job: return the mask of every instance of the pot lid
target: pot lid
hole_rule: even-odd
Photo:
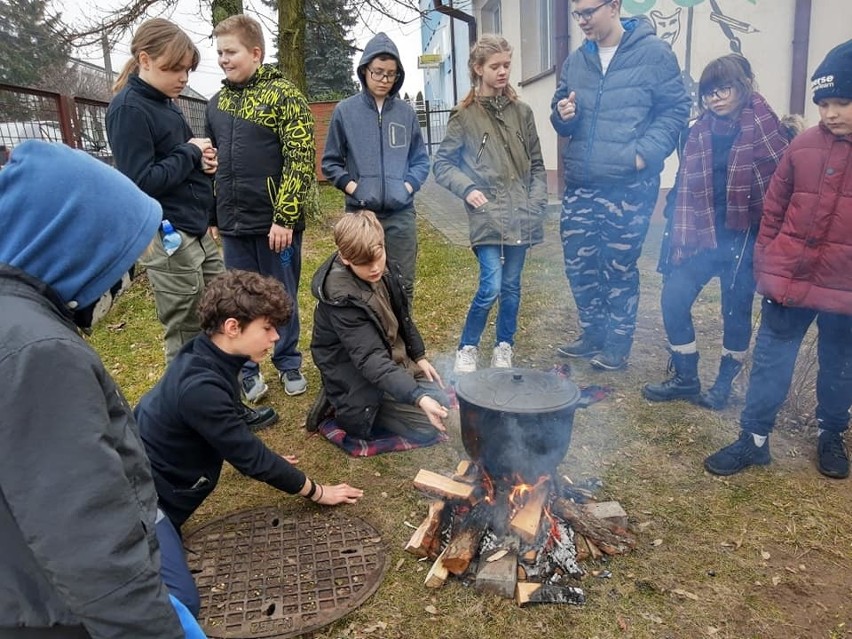
[[[456,391],[459,398],[469,403],[482,408],[496,411],[528,414],[553,412],[576,406],[580,397],[579,388],[572,382],[554,373],[518,368],[488,368],[465,374],[458,380]]]

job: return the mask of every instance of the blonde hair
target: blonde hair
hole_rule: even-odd
[[[471,85],[471,90],[461,102],[461,107],[468,107],[475,101],[482,78],[475,70],[475,66],[484,66],[487,60],[493,55],[503,53],[513,54],[513,48],[503,36],[495,34],[483,34],[471,48],[468,63]],[[517,99],[517,93],[511,85],[507,84],[503,94],[513,101]]]
[[[383,228],[373,212],[368,210],[359,210],[354,212],[345,214],[334,226],[333,233],[335,243],[342,258],[355,265],[369,264],[379,258],[385,246]]]
[[[262,62],[265,52],[265,47],[264,38],[261,25],[257,20],[244,14],[239,14],[228,17],[217,24],[213,32],[214,37],[218,37],[226,35],[236,35],[242,45],[250,50],[256,47],[260,49]]]
[[[187,34],[175,24],[163,18],[155,18],[143,22],[135,33],[131,43],[131,58],[125,65],[113,86],[113,92],[118,93],[126,84],[130,76],[140,70],[139,57],[144,50],[153,61],[160,61],[162,68],[173,69],[179,66],[188,54],[192,55],[191,68],[194,72],[200,61],[199,51]]]

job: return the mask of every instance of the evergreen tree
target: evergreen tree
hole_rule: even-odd
[[[25,86],[40,86],[44,78],[54,74],[65,66],[68,59],[69,47],[66,41],[59,15],[47,15],[47,0],[1,0],[0,5],[0,82]]]
[[[354,41],[349,35],[357,23],[357,18],[348,0],[305,0],[306,29],[305,36],[305,69],[309,99],[314,101],[340,99],[356,93],[361,86],[353,79],[353,70],[352,56],[355,51]]]

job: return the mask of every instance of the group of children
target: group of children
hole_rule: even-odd
[[[243,405],[262,396],[266,386],[256,366],[271,352],[287,394],[305,392],[298,342],[297,297],[304,204],[313,178],[313,123],[303,96],[272,67],[263,65],[263,38],[256,21],[236,15],[215,30],[225,85],[207,109],[207,138],[195,138],[175,103],[199,54],[184,32],[166,20],[150,20],[139,28],[107,118],[110,140],[121,175],[78,151],[38,142],[20,144],[0,175],[0,298],[0,370],[7,385],[2,401],[8,432],[0,469],[0,538],[11,551],[14,605],[3,607],[0,626],[59,627],[62,636],[184,637],[176,611],[198,614],[198,595],[182,551],[179,529],[217,485],[223,462],[276,488],[327,505],[355,503],[364,493],[348,484],[322,485],[297,468],[298,458],[273,452],[251,430],[275,420],[275,415]],[[698,290],[716,274],[740,293],[722,303],[726,311],[750,301],[749,260],[753,243],[757,290],[765,296],[741,438],[705,461],[708,471],[726,475],[769,460],[767,437],[790,383],[796,352],[809,325],[816,319],[820,330],[818,396],[819,470],[832,478],[849,475],[842,435],[848,425],[852,386],[852,41],[833,49],[813,77],[822,122],[792,140],[754,88],[747,61],[729,56],[708,67],[700,89],[707,111],[689,133],[674,198],[669,286],[693,291],[689,303],[663,304],[677,375],[643,391],[652,400],[701,397],[694,368],[698,355],[686,316]],[[346,214],[334,225],[335,252],[318,269],[310,285],[317,302],[310,350],[323,380],[307,426],[332,413],[341,427],[363,439],[379,428],[421,442],[444,430],[448,399],[411,315],[416,249],[413,196],[427,178],[428,163],[414,112],[395,96],[404,76],[394,44],[381,33],[368,44],[357,70],[365,90],[336,107],[322,164],[327,177],[346,194]],[[547,189],[533,114],[508,84],[512,49],[504,37],[481,36],[470,56],[471,92],[453,113],[434,166],[436,179],[464,200],[481,275],[456,354],[457,372],[476,370],[478,346],[490,309],[499,302],[492,366],[511,366],[525,253],[541,239]],[[77,332],[101,315],[139,257],[147,267],[160,320],[166,327],[167,372],[132,411],[98,357]],[[742,319],[726,321],[723,366],[747,348]],[[704,250],[720,257],[702,270],[689,265]],[[176,250],[164,243],[166,218],[181,240]],[[36,393],[46,385],[55,394],[51,402],[38,401]],[[728,399],[724,388],[703,398],[709,404]],[[50,191],[32,188],[34,174],[53,185]],[[225,259],[220,258],[215,238],[222,237]],[[83,242],[99,250],[80,252]]]

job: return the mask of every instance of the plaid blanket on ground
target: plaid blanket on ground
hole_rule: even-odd
[[[737,121],[716,117],[709,110],[704,112],[690,130],[679,169],[678,190],[672,228],[671,243],[672,263],[677,264],[702,251],[716,249],[715,217],[713,180],[712,135],[732,133],[739,128],[728,159],[726,228],[743,231],[759,223],[763,208],[764,195],[776,167],[789,142],[786,130],[763,97],[755,91],[750,102],[742,110]]]
[[[388,452],[405,451],[423,447],[429,447],[447,441],[448,437],[443,433],[436,433],[436,438],[423,442],[416,442],[390,432],[377,428],[373,428],[373,437],[368,440],[360,439],[353,437],[338,427],[333,417],[325,420],[319,424],[319,433],[331,442],[353,457],[368,457]]]

